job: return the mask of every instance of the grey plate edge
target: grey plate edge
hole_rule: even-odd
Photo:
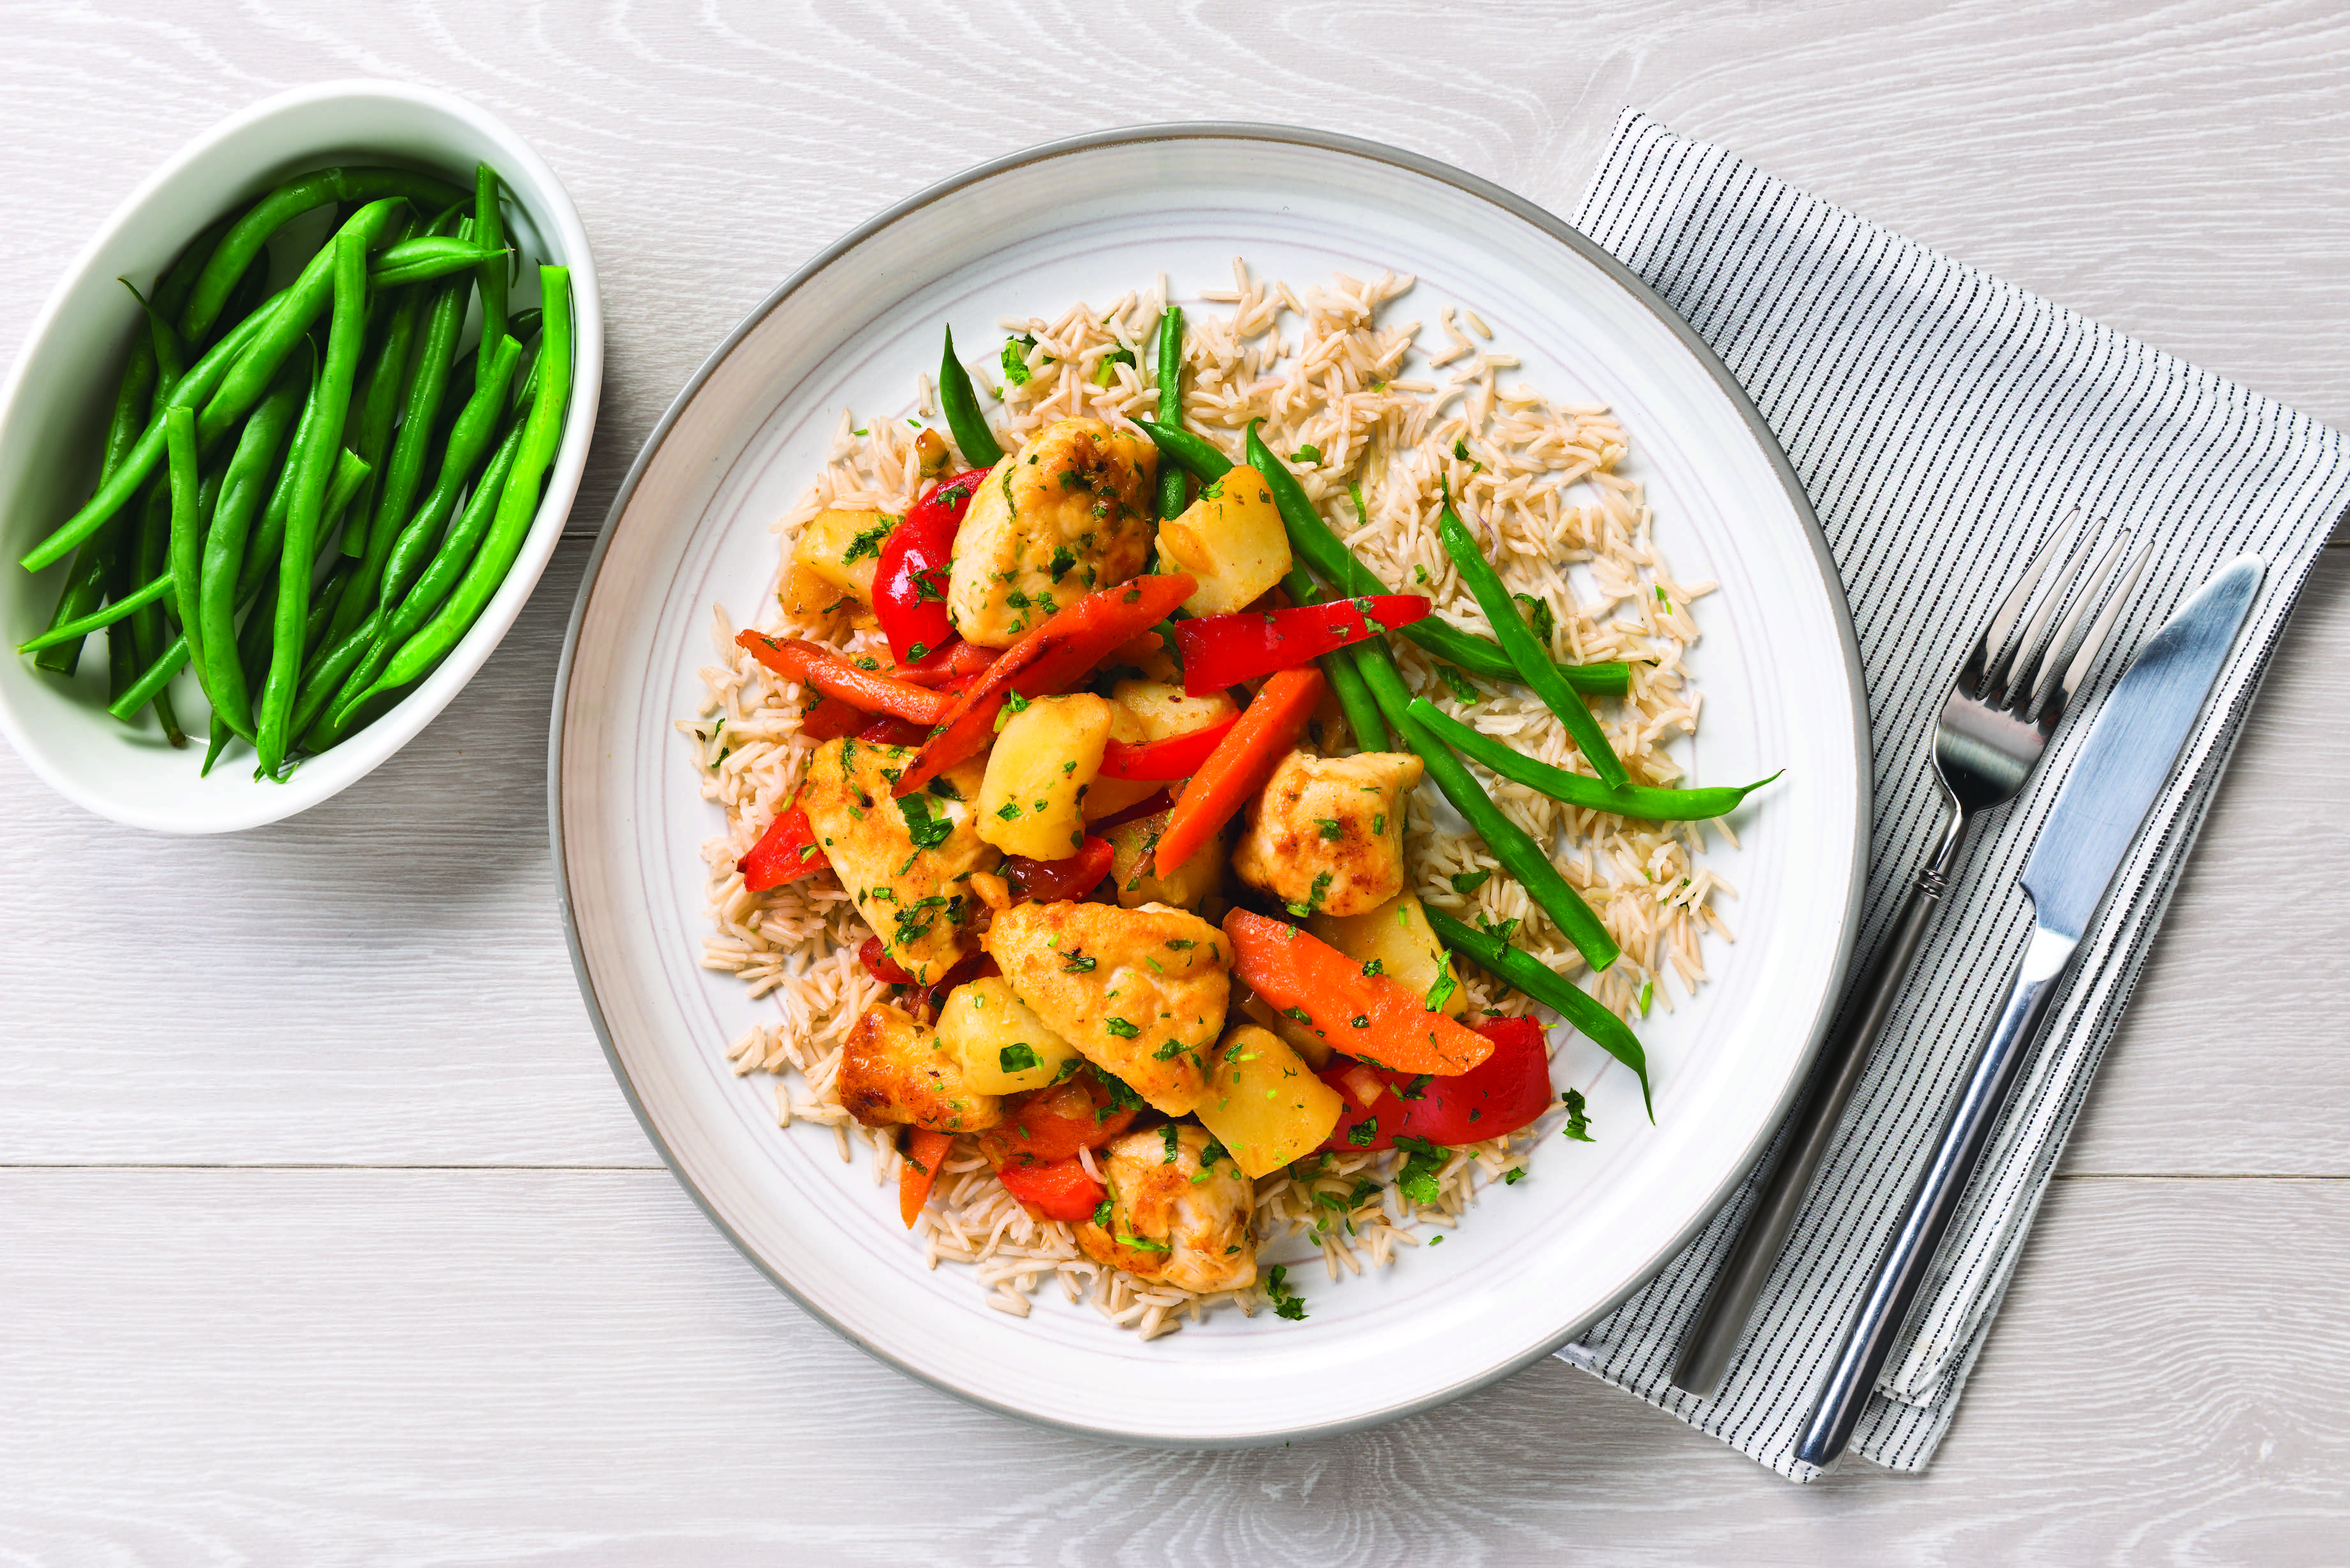
[[[584,1004],[617,1083],[662,1161],[708,1220],[765,1277],[811,1317],[892,1369],[971,1405],[1043,1428],[1135,1446],[1187,1450],[1247,1448],[1343,1436],[1440,1407],[1551,1356],[1642,1289],[1698,1236],[1751,1173],[1806,1082],[1844,989],[1866,895],[1873,781],[1865,680],[1845,588],[1806,493],[1772,430],[1718,355],[1647,283],[1570,223],[1510,191],[1443,162],[1376,141],[1299,127],[1206,120],[1124,127],[1048,141],[972,167],[909,196],[845,233],[798,267],[729,333],[677,393],[635,457],[600,526],[568,620],[553,689],[547,771],[547,810],[551,856],[566,944]],[[641,1101],[619,1056],[583,956],[567,872],[560,804],[565,711],[580,628],[612,537],[640,479],[685,408],[741,342],[802,284],[868,236],[948,194],[1010,170],[1102,147],[1177,140],[1224,140],[1285,143],[1346,154],[1408,171],[1473,194],[1547,233],[1606,274],[1652,313],[1699,359],[1730,400],[1777,475],[1805,529],[1829,595],[1846,668],[1858,757],[1855,867],[1847,891],[1835,972],[1811,1025],[1802,1062],[1751,1146],[1697,1216],[1638,1270],[1623,1291],[1546,1344],[1447,1388],[1348,1420],[1206,1440],[1183,1440],[1050,1419],[974,1394],[908,1366],[812,1303],[759,1257],[690,1179]]]

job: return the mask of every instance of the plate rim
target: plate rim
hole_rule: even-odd
[[[1866,686],[1846,589],[1810,500],[1773,431],[1717,353],[1645,281],[1574,225],[1513,192],[1440,161],[1378,141],[1304,127],[1235,120],[1147,123],[1050,140],[972,166],[893,202],[817,250],[744,316],[681,387],[646,437],[599,525],[567,625],[552,693],[546,776],[549,842],[564,939],[580,994],[608,1064],[631,1111],[671,1175],[708,1220],[757,1271],[811,1318],[893,1371],[968,1404],[1037,1428],[1144,1447],[1185,1450],[1235,1449],[1346,1435],[1440,1407],[1553,1355],[1647,1285],[1702,1231],[1748,1179],[1806,1083],[1845,990],[1865,904],[1874,806]],[[1550,1341],[1452,1386],[1344,1420],[1217,1438],[1180,1438],[1052,1418],[963,1388],[904,1363],[813,1303],[760,1256],[686,1173],[644,1104],[615,1045],[586,960],[572,894],[563,820],[565,723],[579,634],[618,525],[645,472],[686,409],[737,348],[787,298],[837,258],[882,229],[966,187],[1029,165],[1108,147],[1177,140],[1272,142],[1335,152],[1432,179],[1493,204],[1566,245],[1644,306],[1690,352],[1728,398],[1795,510],[1831,601],[1858,758],[1853,860],[1835,968],[1811,1024],[1799,1064],[1746,1150],[1690,1221],[1642,1264],[1624,1288]]]

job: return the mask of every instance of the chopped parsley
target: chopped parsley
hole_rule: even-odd
[[[1153,1059],[1161,1062],[1170,1061],[1182,1053],[1184,1048],[1181,1042],[1177,1038],[1170,1037],[1163,1044],[1153,1052]]]
[[[1638,996],[1638,1004],[1642,1016],[1647,1016],[1649,1011],[1654,993],[1654,982],[1652,979],[1644,982]]]
[[[1478,700],[1478,691],[1466,675],[1451,665],[1440,663],[1435,667],[1456,700],[1463,703],[1475,703]]]
[[[1073,951],[1065,956],[1065,961],[1062,973],[1081,973],[1091,972],[1097,968],[1097,960],[1093,956]]]
[[[1104,1028],[1109,1033],[1117,1037],[1129,1039],[1138,1037],[1140,1032],[1138,1026],[1122,1017],[1109,1016],[1104,1019]]]
[[[943,799],[953,801],[961,801],[962,797],[957,785],[949,778],[942,774],[933,776],[929,782],[927,787],[930,794]]]
[[[1537,639],[1546,646],[1550,643],[1555,628],[1554,615],[1547,602],[1530,594],[1519,593],[1512,596],[1523,610],[1525,621]]]
[[[1401,1087],[1395,1090],[1398,1097],[1406,1100],[1418,1100],[1425,1097],[1427,1092],[1433,1080],[1433,1075],[1422,1074],[1415,1076]]]
[[[1514,1185],[1526,1177],[1528,1171],[1523,1167],[1514,1167],[1504,1172],[1503,1179],[1504,1185]]]
[[[1293,462],[1319,463],[1323,455],[1318,448],[1311,444],[1305,444],[1298,447],[1293,455]]]
[[[1367,1148],[1375,1140],[1379,1127],[1376,1116],[1360,1121],[1349,1130],[1347,1136],[1348,1144],[1356,1148]]]
[[[1110,1198],[1105,1197],[1097,1207],[1092,1217],[1092,1223],[1106,1231],[1111,1228],[1113,1205]]]
[[[916,901],[913,905],[899,909],[896,915],[896,933],[889,945],[899,948],[930,933],[936,921],[936,910],[945,909],[950,901],[942,895],[933,895]]]
[[[944,844],[951,834],[953,824],[947,818],[931,816],[928,795],[920,792],[897,797],[897,804],[904,820],[910,841],[920,849],[934,849]]]
[[[1448,965],[1440,969],[1439,976],[1430,988],[1425,998],[1424,1012],[1439,1012],[1458,989],[1458,981]]]
[[[1057,546],[1052,556],[1049,569],[1049,575],[1052,581],[1056,584],[1074,567],[1076,561],[1074,554],[1066,546]]]
[[[1317,874],[1311,887],[1308,897],[1303,903],[1290,902],[1284,906],[1288,912],[1300,919],[1309,917],[1319,909],[1333,879],[1333,873],[1326,870]]]
[[[1437,1178],[1446,1160],[1444,1152],[1427,1140],[1399,1136],[1395,1140],[1396,1147],[1406,1151],[1409,1157],[1396,1178],[1397,1191],[1417,1207],[1435,1206],[1440,1199],[1440,1189]]]
[[[1319,830],[1319,836],[1325,841],[1336,841],[1342,837],[1343,826],[1339,819],[1333,817],[1314,818]]]
[[[1563,1137],[1575,1141],[1594,1142],[1588,1129],[1589,1119],[1584,1096],[1577,1090],[1570,1088],[1563,1092],[1562,1101],[1567,1115],[1566,1124],[1563,1130]]]
[[[1175,1163],[1180,1152],[1180,1137],[1176,1124],[1170,1121],[1162,1125],[1161,1133],[1164,1150],[1162,1164]]]
[[[878,558],[879,547],[893,529],[896,519],[885,515],[879,523],[854,536],[842,554],[842,565],[847,565],[868,556]]]
[[[1104,387],[1113,385],[1118,379],[1116,367],[1122,364],[1132,365],[1137,362],[1133,350],[1121,347],[1111,351],[1097,361],[1092,378],[1094,384]]]
[[[1476,923],[1479,929],[1486,934],[1504,942],[1508,941],[1521,922],[1520,918],[1513,917],[1497,919],[1492,919],[1480,913],[1476,918]]]
[[[1007,801],[1003,805],[998,808],[996,814],[1000,819],[1008,821],[1015,819],[1020,814],[1021,808],[1016,801]]]
[[[1024,334],[1006,340],[1001,352],[1000,360],[1004,380],[1011,385],[1020,386],[1028,384],[1034,376],[1026,362],[1026,354],[1037,346],[1033,335]],[[1043,362],[1049,365],[1054,362],[1049,355]]]
[[[1191,950],[1196,946],[1195,940],[1180,939],[1168,939],[1163,945],[1169,949],[1180,951]]]
[[[1383,960],[1374,958],[1364,962],[1361,968],[1361,973],[1367,978],[1384,974]]]
[[[1492,874],[1491,869],[1482,869],[1477,871],[1452,875],[1449,879],[1455,892],[1464,896],[1473,894],[1488,881]]]
[[[1282,1265],[1274,1265],[1269,1272],[1266,1288],[1267,1297],[1272,1303],[1276,1316],[1290,1321],[1304,1321],[1307,1317],[1303,1296],[1286,1285],[1287,1269]]]
[[[1031,1070],[1042,1065],[1042,1060],[1033,1047],[1024,1042],[1001,1047],[999,1054],[1000,1066],[1004,1073],[1015,1073]]]

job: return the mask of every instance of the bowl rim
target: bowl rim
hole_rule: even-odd
[[[1039,1428],[1136,1446],[1193,1451],[1343,1436],[1440,1407],[1551,1356],[1643,1289],[1698,1237],[1744,1183],[1807,1083],[1849,976],[1865,903],[1872,812],[1871,744],[1866,680],[1846,589],[1807,493],[1773,431],[1719,355],[1649,285],[1580,230],[1522,195],[1438,160],[1377,141],[1315,129],[1273,123],[1221,120],[1131,125],[1048,140],[973,165],[886,207],[816,252],[744,316],[685,382],[646,437],[608,507],[576,594],[552,692],[546,776],[549,843],[565,940],[586,1010],[622,1096],[664,1164],[702,1215],[755,1269],[806,1314],[884,1366],[970,1405]],[[1005,171],[1103,147],[1179,140],[1263,141],[1333,151],[1382,163],[1455,187],[1534,225],[1604,272],[1654,315],[1707,369],[1756,441],[1803,524],[1828,593],[1852,704],[1856,769],[1853,851],[1835,966],[1808,1031],[1809,1041],[1773,1110],[1723,1180],[1682,1229],[1664,1243],[1620,1291],[1549,1343],[1468,1381],[1347,1420],[1295,1430],[1197,1441],[1056,1420],[969,1391],[907,1365],[815,1304],[769,1265],[687,1174],[628,1075],[588,967],[567,859],[562,798],[566,721],[581,626],[620,521],[658,451],[689,406],[734,350],[792,294],[867,238],[940,199]]]
[[[422,109],[469,129],[497,147],[503,171],[525,175],[546,197],[526,208],[536,227],[563,245],[572,288],[576,330],[574,377],[564,435],[521,552],[476,623],[423,681],[372,724],[272,787],[227,790],[184,809],[151,809],[92,792],[49,752],[38,724],[18,711],[5,681],[0,681],[0,733],[42,782],[84,810],[132,827],[177,836],[200,836],[259,828],[307,810],[357,783],[405,746],[453,701],[503,641],[558,544],[584,473],[600,400],[604,347],[599,284],[585,224],[563,181],[525,138],[490,110],[440,88],[386,78],[349,78],[307,84],[257,100],[207,126],[157,165],[112,209],[62,272],[31,322],[0,391],[0,430],[15,417],[42,346],[107,253],[163,192],[222,143],[266,122],[324,104],[380,100]],[[387,151],[386,161],[414,165],[416,159]],[[10,549],[0,570],[19,570]],[[202,783],[190,763],[191,790]]]

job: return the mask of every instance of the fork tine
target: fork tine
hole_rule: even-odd
[[[2152,554],[2151,539],[2126,566],[2103,609],[2084,638],[2079,649],[2056,690],[2050,722],[2061,717],[2069,701],[2085,678],[2110,635]]]
[[[2071,607],[2048,639],[2043,663],[2020,712],[2028,722],[2035,719],[2058,684],[2074,632],[2093,609],[2097,608],[2116,566],[2126,556],[2134,535],[2126,528],[2120,530],[2094,566],[2082,576]]]
[[[2077,508],[2067,512],[1999,607],[1982,638],[1982,684],[1976,695],[1993,696],[2004,687],[2003,678],[2009,666],[2010,639],[2049,562],[2066,543],[2081,514]]]
[[[2043,665],[2055,663],[2056,649],[2043,640],[2050,625],[2069,599],[2105,520],[2098,518],[2087,521],[2068,549],[2064,563],[2050,581],[2049,587],[2019,640],[2005,693],[1993,693],[1993,701],[2028,714],[2030,700],[2041,680]]]

